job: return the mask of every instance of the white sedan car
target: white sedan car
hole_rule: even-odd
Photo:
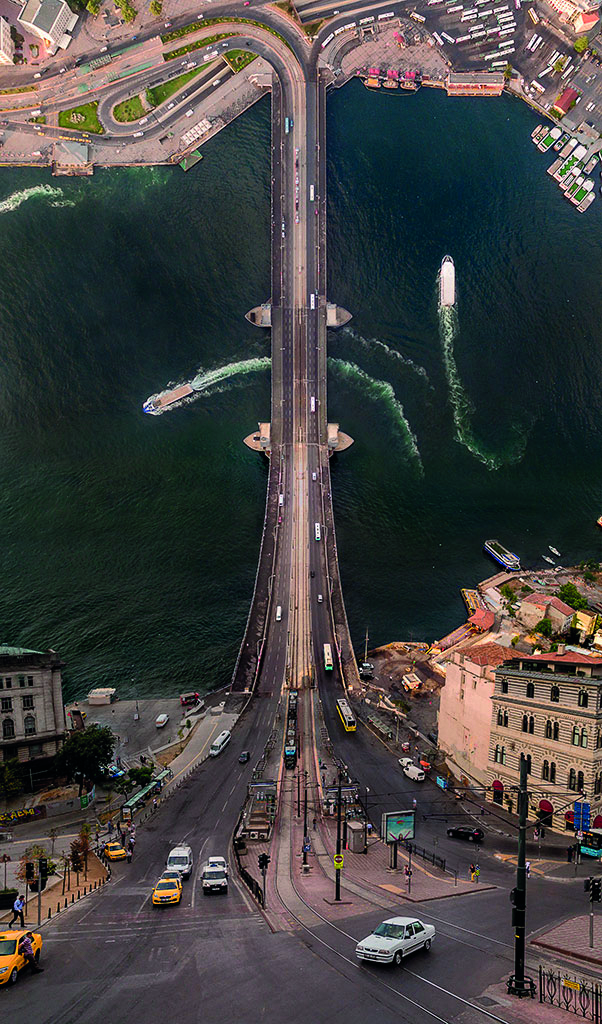
[[[162,728],[166,725],[169,720],[169,715],[164,713],[157,716],[155,724],[157,728]]]
[[[429,950],[435,934],[435,928],[416,919],[407,917],[395,917],[382,922],[373,932],[359,943],[356,948],[356,956],[361,960],[399,965],[404,957],[418,949]]]

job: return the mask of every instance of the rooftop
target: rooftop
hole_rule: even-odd
[[[553,105],[554,108],[564,113],[567,113],[580,94],[575,89],[568,87],[564,91],[558,98]]]
[[[495,667],[508,660],[508,649],[494,642],[487,642],[482,644],[466,648],[462,652],[466,659],[475,664],[482,666],[491,666]]]
[[[36,26],[40,31],[49,33],[54,25],[59,15],[65,6],[64,0],[27,0],[20,14],[20,19]]]
[[[481,608],[479,608],[469,617],[468,622],[478,628],[484,630],[492,629],[495,619],[494,612]]]

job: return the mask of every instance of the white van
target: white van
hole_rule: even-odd
[[[310,402],[310,409],[313,414],[315,411],[315,397],[311,395]]]
[[[284,495],[285,494],[281,493],[279,495],[279,506],[282,507],[284,503]]]
[[[193,867],[193,853],[191,847],[187,845],[182,845],[172,849],[166,861],[166,865],[168,869],[179,871],[184,879],[189,878]]]
[[[278,604],[276,611],[276,621],[281,621],[282,617],[282,607]]]
[[[223,730],[213,743],[210,749],[210,756],[214,757],[218,756],[229,742],[231,738],[231,734],[229,730]]]

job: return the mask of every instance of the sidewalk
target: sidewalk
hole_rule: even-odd
[[[594,944],[592,949],[589,945],[589,915],[576,916],[530,939],[530,945],[562,954],[589,964],[602,965],[602,923],[599,917],[595,912],[594,921]]]
[[[50,918],[63,911],[79,899],[105,884],[111,874],[96,856],[91,852],[88,862],[87,881],[84,877],[84,872],[80,873],[78,886],[75,872],[70,871],[70,886],[65,885],[63,892],[63,876],[51,876],[49,883],[40,896],[40,923],[42,924]],[[38,893],[30,893],[24,915],[26,925],[32,928],[38,928]],[[12,910],[0,913],[0,927],[6,927],[6,923],[12,920]],[[19,891],[25,893],[25,883],[16,883],[20,886]]]

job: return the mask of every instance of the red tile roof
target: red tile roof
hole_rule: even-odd
[[[567,664],[584,664],[594,666],[602,666],[602,659],[595,656],[591,657],[574,652],[567,652],[560,654],[556,652],[533,655],[520,659],[526,661],[533,660],[544,661]]]
[[[553,108],[566,114],[579,95],[577,91],[569,87],[568,86],[555,102]]]
[[[535,606],[539,608],[544,609],[550,606],[561,613],[568,617],[574,615],[574,610],[568,605],[560,600],[558,597],[533,593],[524,598],[524,602]]]
[[[494,642],[489,642],[462,649],[460,652],[466,659],[475,664],[482,666],[491,666],[496,667],[508,659],[510,654],[508,649]]]
[[[574,609],[564,602],[557,597],[552,597],[548,603],[554,608],[562,614],[568,616],[572,616],[574,613]]]
[[[482,630],[487,630],[491,628],[496,620],[493,612],[487,609],[479,608],[469,617],[468,622],[474,626]]]

